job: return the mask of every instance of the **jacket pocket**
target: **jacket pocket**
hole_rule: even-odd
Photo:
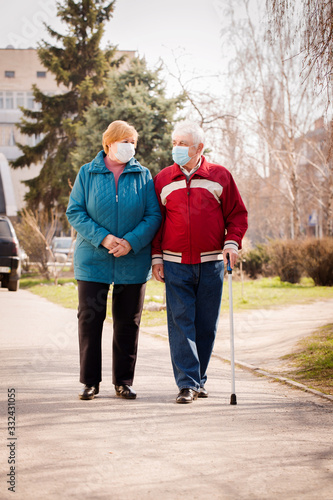
[[[83,239],[78,239],[77,243],[75,247],[74,258],[74,268],[84,274],[88,277],[90,275],[92,262],[93,251],[94,247],[90,243]]]
[[[106,247],[101,247],[97,248],[93,247],[92,262],[93,265],[97,265],[100,263],[105,263],[105,262],[110,260],[111,258],[111,254],[108,253],[108,249],[104,248]]]

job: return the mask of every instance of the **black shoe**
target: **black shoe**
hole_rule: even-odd
[[[198,392],[192,389],[186,388],[182,389],[181,389],[176,399],[176,402],[179,403],[185,404],[187,403],[191,403],[198,398]]]
[[[135,399],[137,395],[136,394],[136,393],[130,386],[126,385],[115,385],[116,396],[121,397],[127,399]]]
[[[200,387],[200,392],[199,390],[198,398],[207,398],[208,396],[208,392],[204,387]]]
[[[99,392],[99,384],[95,384],[97,385],[91,386],[85,385],[84,389],[83,390],[79,395],[79,398],[83,400],[90,400],[94,398],[94,396],[98,394]]]

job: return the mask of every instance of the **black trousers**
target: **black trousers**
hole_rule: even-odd
[[[116,385],[132,385],[133,381],[137,354],[139,328],[143,306],[146,284],[113,285],[112,297],[113,336],[112,351],[112,382]],[[80,355],[80,383],[91,386],[97,384],[102,380],[102,336],[103,324],[106,316],[107,298],[110,284],[82,281],[78,281],[78,293],[79,297],[78,316],[79,347]]]

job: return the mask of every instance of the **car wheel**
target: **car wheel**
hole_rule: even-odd
[[[9,281],[8,286],[8,290],[11,291],[17,291],[19,288],[19,280],[11,280],[13,281]]]

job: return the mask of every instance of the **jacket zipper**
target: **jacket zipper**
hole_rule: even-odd
[[[119,210],[119,203],[118,205],[119,198],[118,196],[120,179],[121,175],[120,175],[118,179],[118,182],[117,187],[115,182],[116,196],[116,233],[118,237],[118,226],[119,214],[118,216]],[[114,282],[116,282],[116,278],[117,258],[114,258]]]
[[[120,182],[122,177],[124,173],[124,170],[120,175],[118,179],[118,184],[117,186],[115,185],[116,195],[116,231],[118,235],[118,221],[119,203],[118,205],[119,199],[119,194],[118,196]],[[115,282],[116,274],[116,268],[117,258],[114,258],[114,265],[113,282]],[[112,175],[114,183],[115,184],[115,182],[113,172]]]
[[[190,212],[190,185],[191,179],[189,180],[187,180],[187,189],[188,207],[188,226],[189,240],[190,260],[192,263],[192,254],[191,235],[191,228],[190,221],[191,223]]]
[[[110,172],[111,176],[111,184],[113,181],[116,194],[116,216],[116,224],[118,224],[118,197],[117,190],[115,182],[115,180],[113,172]],[[113,277],[112,282],[114,285],[116,274],[116,258],[113,258]]]

